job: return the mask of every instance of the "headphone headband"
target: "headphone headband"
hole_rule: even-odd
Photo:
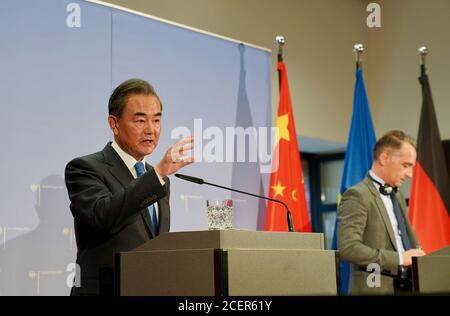
[[[388,196],[392,194],[393,192],[395,193],[397,192],[397,188],[395,187],[393,187],[388,184],[383,184],[378,181],[371,176],[369,172],[368,176],[371,180],[379,185],[379,192],[384,195]]]

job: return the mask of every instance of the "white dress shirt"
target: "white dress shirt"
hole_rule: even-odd
[[[399,265],[403,265],[403,257],[402,255],[405,251],[400,234],[399,233],[398,223],[394,212],[392,200],[391,200],[390,196],[385,195],[380,193],[379,190],[380,185],[376,182],[372,181],[376,188],[384,204],[388,214],[392,228],[394,232],[395,240],[399,255]],[[369,173],[371,177],[382,184],[386,183],[380,178],[370,169]]]

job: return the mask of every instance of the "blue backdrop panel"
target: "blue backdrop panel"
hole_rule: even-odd
[[[225,127],[271,126],[270,89],[270,53],[150,19],[82,1],[44,0],[1,0],[0,5],[0,92],[1,97],[0,140],[3,149],[0,161],[0,295],[67,295],[73,274],[76,248],[68,198],[64,183],[64,168],[68,161],[75,157],[101,150],[111,136],[107,123],[107,102],[112,89],[121,82],[132,77],[144,78],[154,85],[164,104],[163,130],[159,147],[147,160],[151,163],[157,163],[167,148],[176,141],[170,135],[182,125],[194,132],[194,120],[201,119],[202,130],[215,126],[225,138]],[[183,182],[172,176],[172,230],[206,230],[206,199],[226,198],[231,196],[235,199],[234,224],[237,228],[256,229],[263,216],[263,204],[256,200],[216,189]],[[259,163],[216,163],[200,162],[183,169],[184,173],[196,175],[207,180],[259,193],[267,191],[268,175],[260,174]],[[68,27],[68,4],[79,4],[80,27]],[[200,138],[196,142],[203,148],[212,140]]]
[[[26,295],[69,294],[66,279],[71,274],[67,270],[69,264],[74,261],[76,246],[73,237],[73,226],[63,175],[65,164],[74,157],[94,151],[101,147],[109,136],[106,121],[106,103],[110,90],[110,28],[111,12],[105,8],[81,2],[81,28],[68,28],[66,22],[68,1],[54,0],[34,1],[1,0],[0,5],[0,89],[2,114],[0,118],[0,143],[2,147],[0,187],[0,225],[1,229],[0,262],[0,290],[2,295],[19,294]]]

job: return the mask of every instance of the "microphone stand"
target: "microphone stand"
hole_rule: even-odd
[[[216,187],[232,191],[243,194],[248,195],[255,197],[260,198],[282,204],[286,209],[287,211],[287,220],[288,228],[289,232],[294,232],[293,222],[291,213],[286,203],[280,200],[258,195],[251,193],[231,188],[204,181],[203,179],[176,173],[175,176],[181,179],[199,184],[205,184]]]

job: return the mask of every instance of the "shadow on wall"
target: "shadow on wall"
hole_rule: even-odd
[[[67,295],[71,292],[67,284],[73,277],[74,265],[76,250],[73,227],[73,220],[69,210],[69,201],[63,178],[58,175],[49,175],[42,180],[39,185],[33,185],[32,190],[36,195],[36,212],[40,221],[36,229],[0,245],[0,295]]]
[[[241,202],[234,205],[233,217],[233,222],[240,224],[234,224],[235,228],[244,228],[256,230],[263,230],[265,221],[265,211],[266,205],[264,200],[233,192],[231,193],[232,199],[236,202]],[[246,154],[246,163],[234,162],[232,169],[232,188],[244,190],[251,187],[250,192],[261,195],[265,195],[262,180],[260,166],[258,162],[249,162],[248,158],[252,149],[250,146],[251,140],[247,139],[245,150]],[[247,92],[245,62],[245,46],[239,43],[238,47],[240,59],[240,69],[235,126],[245,129],[255,127],[254,122],[252,117],[250,104]],[[243,148],[237,148],[238,144],[234,142],[234,155]],[[252,140],[256,143],[256,139]]]

